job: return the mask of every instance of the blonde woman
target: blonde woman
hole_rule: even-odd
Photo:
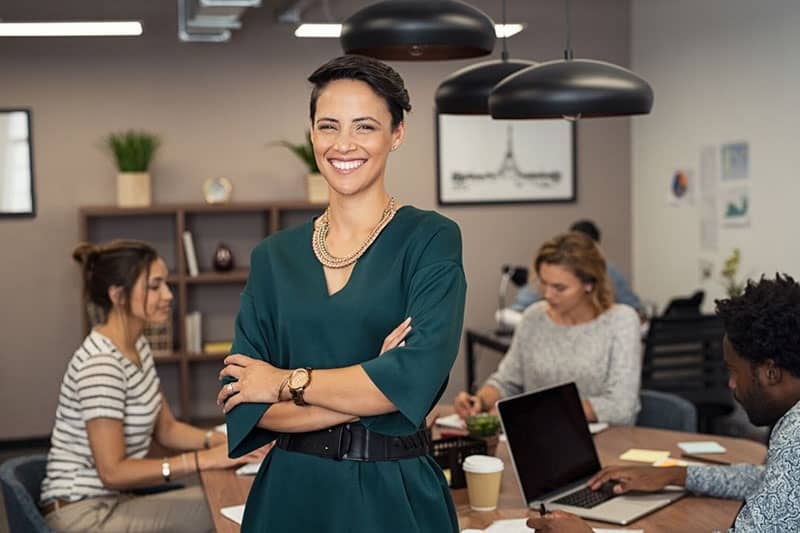
[[[539,249],[533,265],[543,299],[526,309],[517,327],[510,347],[496,371],[474,396],[462,391],[455,399],[455,409],[463,417],[491,409],[500,398],[564,382],[576,381],[587,421],[626,425],[634,425],[639,408],[639,395],[641,364],[640,322],[636,311],[628,305],[614,303],[614,295],[607,274],[606,262],[600,250],[591,238],[579,232],[569,232],[546,242]]]

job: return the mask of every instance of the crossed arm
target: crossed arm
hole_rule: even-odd
[[[241,403],[268,403],[273,404],[262,416],[257,425],[261,428],[277,432],[288,433],[313,431],[356,420],[360,417],[390,413],[398,409],[372,381],[361,365],[313,371],[311,382],[304,392],[304,399],[309,405],[299,406],[290,401],[289,391],[284,388],[280,398],[278,394],[282,383],[291,371],[277,368],[264,361],[237,354],[227,357],[219,378],[231,377],[237,380],[223,386],[218,395],[218,404],[224,405],[223,411],[227,413]],[[389,350],[401,345],[411,329],[409,318],[404,321],[385,338],[379,356]]]

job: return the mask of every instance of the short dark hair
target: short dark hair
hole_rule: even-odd
[[[582,233],[588,236],[597,243],[600,243],[601,239],[601,233],[599,229],[593,221],[585,219],[574,222],[568,230]]]
[[[384,99],[386,103],[392,118],[392,129],[396,128],[404,119],[404,113],[411,110],[410,100],[402,78],[396,71],[386,64],[373,58],[357,55],[345,55],[333,59],[318,68],[309,76],[308,81],[312,83],[313,87],[310,99],[310,118],[313,124],[316,111],[317,100],[321,92],[331,81],[343,79],[362,81],[371,87],[376,94]]]
[[[774,360],[776,365],[788,371],[796,377],[800,377],[800,285],[789,275],[776,274],[775,279],[766,279],[763,275],[757,283],[749,280],[742,295],[728,299],[716,300],[716,313],[722,320],[728,340],[740,356],[757,365],[769,359]]]
[[[102,311],[102,321],[106,320],[113,304],[109,296],[109,288],[121,285],[125,311],[130,311],[131,291],[142,272],[149,276],[150,265],[159,257],[154,248],[145,242],[133,240],[115,240],[103,245],[97,245],[89,243],[80,243],[73,252],[73,257],[82,267],[85,292],[89,301]]]

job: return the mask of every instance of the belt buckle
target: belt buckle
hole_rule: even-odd
[[[335,459],[338,460],[346,459],[350,450],[352,441],[352,433],[350,424],[346,424],[340,427],[338,443]]]

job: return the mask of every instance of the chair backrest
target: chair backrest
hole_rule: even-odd
[[[676,393],[683,396],[688,392],[727,390],[728,374],[722,357],[722,342],[724,330],[721,320],[716,315],[699,315],[694,317],[658,317],[651,320],[645,342],[644,357],[642,372],[642,388]]]
[[[674,394],[642,389],[640,393],[641,410],[638,415],[636,425],[639,426],[689,432],[697,432],[697,411],[694,405],[687,400]]]
[[[40,496],[41,484],[45,476],[47,456],[42,454],[14,458],[6,461],[0,467],[0,482],[2,486],[9,529],[11,533],[51,533],[38,508],[38,503]]]
[[[672,299],[668,304],[663,314],[664,317],[690,317],[702,315],[701,306],[704,300],[705,293],[703,290],[699,290],[688,297],[677,297]]]

